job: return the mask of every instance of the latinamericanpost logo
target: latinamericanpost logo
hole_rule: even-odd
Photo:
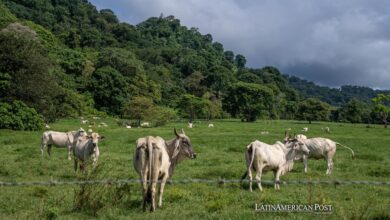
[[[255,211],[260,212],[301,212],[305,213],[326,214],[331,214],[333,210],[333,209],[332,205],[324,204],[272,204],[255,204]]]

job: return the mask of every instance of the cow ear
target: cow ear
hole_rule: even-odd
[[[175,147],[172,158],[174,158],[179,154],[180,148],[180,140],[176,140],[175,145]]]
[[[181,132],[184,136],[185,134],[184,129],[182,127]]]
[[[180,137],[179,136],[177,132],[176,128],[174,128],[174,135],[175,133],[176,137]]]

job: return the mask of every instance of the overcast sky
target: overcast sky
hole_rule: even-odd
[[[298,76],[322,85],[336,87],[347,84],[361,85],[384,89],[390,89],[390,1],[386,0],[283,0],[114,0],[90,0],[99,9],[108,8],[113,10],[122,21],[132,24],[137,24],[152,16],[158,17],[162,12],[164,16],[173,15],[180,20],[182,25],[189,27],[198,27],[202,34],[211,33],[214,40],[224,44],[224,49],[243,54],[247,59],[247,66],[257,68],[269,65],[277,67],[284,73]]]

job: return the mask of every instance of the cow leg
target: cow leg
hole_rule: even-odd
[[[303,155],[302,158],[304,166],[304,172],[307,173],[307,167],[308,159],[306,155]]]
[[[158,179],[156,178],[152,178],[151,189],[151,206],[150,211],[153,212],[154,212],[156,208],[156,204],[155,197]]]
[[[251,167],[249,167],[248,172],[249,184],[250,192],[252,192],[252,171]]]
[[[280,188],[280,175],[282,171],[282,168],[278,168],[278,169],[275,173],[275,182],[274,186],[276,190],[279,190]]]
[[[258,187],[260,191],[263,191],[261,183],[262,170],[262,166],[259,166],[261,167],[257,170],[256,177],[255,177],[257,181]]]
[[[326,174],[329,175],[330,175],[333,169],[333,162],[331,158],[328,158],[327,161],[327,170]]]
[[[160,192],[159,197],[158,207],[162,207],[162,199],[165,185],[168,178],[168,175],[166,174],[165,173],[162,177],[160,188]]]
[[[68,160],[71,160],[72,147],[70,146],[68,146]]]
[[[147,178],[148,174],[147,176],[148,171],[146,169],[146,172],[141,174],[142,176],[142,181],[141,179],[142,183],[143,195],[144,200],[143,201],[143,211],[146,211],[146,205],[148,198],[147,199],[148,195],[148,187]]]
[[[41,155],[42,159],[44,155],[44,149],[46,146],[46,144],[42,143],[41,148]]]
[[[47,151],[49,156],[51,156],[51,149],[52,145],[50,144],[48,145],[47,146]]]

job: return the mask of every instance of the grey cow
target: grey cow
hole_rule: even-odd
[[[74,154],[74,168],[76,172],[77,170],[78,162],[80,165],[80,170],[83,171],[85,167],[87,162],[91,159],[92,159],[92,164],[94,169],[96,167],[97,163],[100,153],[98,145],[99,140],[105,139],[104,138],[104,136],[101,136],[97,133],[93,133],[91,134],[92,135],[79,137],[76,141],[77,142],[73,150]]]

